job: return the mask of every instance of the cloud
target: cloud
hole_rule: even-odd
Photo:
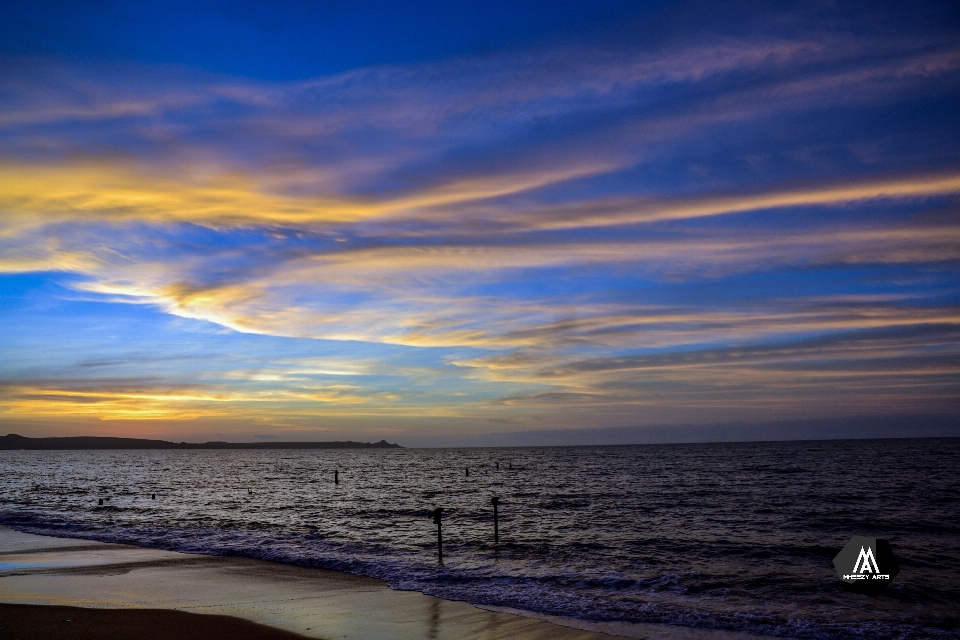
[[[121,167],[84,162],[73,166],[35,166],[9,165],[0,167],[0,207],[5,213],[1,232],[5,235],[24,232],[41,225],[70,221],[120,223],[131,221],[165,224],[185,222],[216,227],[251,225],[272,225],[320,227],[400,216],[408,212],[493,198],[535,189],[558,182],[601,172],[607,167],[584,166],[548,172],[470,179],[387,200],[294,197],[268,193],[258,187],[251,177],[240,175],[222,175],[195,183],[137,173]]]
[[[671,324],[678,335],[688,323],[711,324],[717,316],[694,309],[661,310],[653,307],[605,302],[586,292],[578,298],[561,300],[548,296],[523,299],[476,295],[471,288],[508,283],[519,276],[541,278],[549,270],[606,267],[627,268],[634,277],[692,280],[794,266],[908,264],[959,260],[960,229],[948,223],[907,226],[845,225],[830,229],[817,225],[788,232],[774,225],[766,229],[734,227],[705,234],[688,230],[651,238],[597,240],[589,243],[567,238],[537,238],[528,243],[498,244],[496,236],[479,245],[455,245],[428,238],[417,244],[389,244],[358,249],[340,248],[343,243],[291,252],[282,240],[271,247],[256,246],[248,256],[244,246],[231,246],[200,255],[159,257],[131,265],[128,259],[88,258],[90,279],[71,285],[78,290],[107,296],[112,300],[154,304],[176,316],[209,321],[243,332],[295,337],[366,341],[423,346],[473,346],[503,350],[563,339],[581,343],[618,344],[627,328]],[[744,323],[753,315],[733,312],[730,324]],[[868,317],[855,317],[853,323],[870,323]],[[224,267],[224,261],[238,262],[238,268]],[[920,311],[902,310],[922,319]],[[785,323],[782,331],[796,330]]]
[[[231,417],[268,417],[279,410],[288,415],[317,415],[329,407],[356,407],[377,413],[382,412],[385,405],[397,402],[401,397],[391,393],[365,391],[355,385],[310,383],[301,379],[295,384],[279,389],[238,388],[234,385],[159,383],[96,379],[87,377],[82,379],[50,381],[23,381],[0,383],[0,413],[12,418],[28,416],[94,416],[102,420],[189,420]]]
[[[458,246],[442,236],[399,242],[386,237],[358,249],[334,241],[293,251],[283,239],[218,246],[199,245],[204,250],[143,255],[141,234],[102,228],[94,235],[56,232],[57,245],[40,264],[45,268],[84,274],[88,279],[72,282],[72,288],[117,302],[151,304],[179,317],[212,322],[242,333],[333,340],[351,340],[421,347],[466,347],[507,351],[515,349],[624,348],[636,343],[666,348],[715,340],[761,339],[807,331],[829,332],[894,323],[954,321],[953,310],[900,307],[851,308],[840,314],[834,301],[802,310],[703,309],[695,306],[635,304],[607,301],[588,291],[573,297],[536,296],[520,298],[477,294],[473,288],[506,287],[516,278],[550,278],[550,271],[604,267],[628,270],[632,277],[688,281],[775,269],[824,265],[908,265],[959,260],[960,228],[941,220],[921,224],[844,223],[826,227],[819,223],[786,230],[778,226],[672,231],[628,238],[599,238],[588,243],[572,237],[541,236],[501,245],[497,233]],[[111,245],[98,250],[95,243],[106,241]]]
[[[725,215],[806,207],[840,206],[873,200],[929,198],[960,193],[960,175],[946,175],[835,185],[809,189],[723,197],[692,198],[673,202],[622,204],[595,203],[591,206],[578,205],[565,212],[561,206],[558,213],[544,212],[527,216],[538,229],[549,229],[625,225],[670,220],[692,219]]]
[[[960,261],[960,225],[955,214],[960,181],[945,117],[904,116],[915,104],[942,105],[960,63],[956,42],[935,38],[909,40],[828,31],[749,40],[718,34],[654,50],[563,45],[403,66],[378,66],[300,82],[268,83],[155,67],[31,61],[29,71],[0,75],[5,102],[0,117],[0,274],[46,273],[78,300],[152,308],[174,318],[213,324],[233,339],[280,338],[338,345],[337,357],[274,355],[259,362],[236,362],[229,348],[188,374],[164,367],[161,378],[126,384],[102,376],[122,365],[86,367],[86,375],[33,376],[6,366],[1,404],[9,415],[77,415],[119,419],[174,419],[330,415],[523,418],[558,407],[619,417],[644,408],[778,406],[800,411],[813,400],[903,409],[927,401],[945,405],[956,372],[956,266]],[[853,153],[865,139],[875,144],[869,153]],[[92,352],[85,361],[120,362]]]

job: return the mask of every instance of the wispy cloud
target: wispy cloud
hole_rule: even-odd
[[[0,406],[6,414],[164,420],[327,415],[523,419],[592,410],[614,424],[635,415],[638,407],[667,412],[684,406],[731,413],[751,405],[801,412],[820,394],[820,407],[953,408],[950,389],[956,382],[960,172],[948,118],[909,116],[916,105],[944,105],[942,94],[956,91],[960,50],[950,38],[902,39],[827,30],[749,39],[719,34],[651,50],[568,44],[418,64],[377,66],[305,81],[270,83],[168,68],[20,60],[0,77],[0,274],[44,274],[70,302],[149,308],[169,317],[212,324],[232,335],[331,343],[352,354],[265,357],[262,362],[236,362],[228,347],[177,382],[175,365],[161,367],[163,379],[120,382],[104,376],[121,365],[86,367],[84,375],[0,368]]]

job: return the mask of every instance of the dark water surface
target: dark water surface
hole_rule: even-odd
[[[810,638],[960,638],[960,439],[896,440],[448,450],[254,451],[0,451],[0,523],[28,532],[135,544],[179,551],[244,555],[289,563],[332,568],[383,578],[392,586],[444,597],[582,619],[649,622]],[[853,534],[889,539],[902,571],[882,597],[875,598],[843,592],[834,570],[833,557]],[[437,564],[435,528],[426,511],[444,506],[444,566]],[[494,546],[490,496],[499,495],[501,544]],[[332,484],[334,467],[340,470],[340,486]],[[97,498],[112,498],[98,509]]]

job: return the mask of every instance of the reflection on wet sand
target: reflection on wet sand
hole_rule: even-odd
[[[65,540],[25,534],[0,526],[0,598],[1,602],[111,608],[152,608],[234,616],[311,637],[330,638],[462,640],[504,638],[579,640],[602,640],[613,636],[569,628],[506,613],[482,610],[465,603],[446,601],[419,593],[392,590],[381,581],[333,571],[291,566],[244,558],[192,555],[124,546]]]

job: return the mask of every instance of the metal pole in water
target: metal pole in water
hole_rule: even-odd
[[[442,562],[443,557],[442,554],[442,525],[441,521],[443,508],[438,507],[431,512],[430,516],[437,525],[438,553],[439,562]]]
[[[498,543],[499,539],[498,528],[498,504],[499,498],[495,496],[491,498],[491,502],[493,506],[494,514],[494,523],[495,539],[495,543]]]

